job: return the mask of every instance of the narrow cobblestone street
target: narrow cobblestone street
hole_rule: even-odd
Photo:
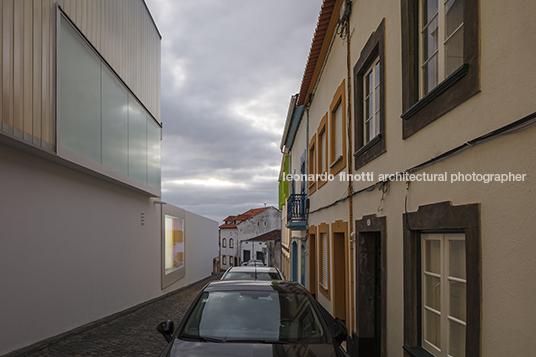
[[[191,303],[200,290],[210,281],[219,279],[221,275],[218,274],[205,279],[128,314],[70,337],[65,338],[39,351],[17,355],[17,357],[64,357],[106,356],[110,355],[119,356],[158,356],[166,344],[165,339],[154,329],[160,321],[171,319],[178,325]]]

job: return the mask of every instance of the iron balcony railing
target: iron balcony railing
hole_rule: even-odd
[[[287,204],[287,223],[296,222],[306,222],[306,194],[292,194],[288,197]]]

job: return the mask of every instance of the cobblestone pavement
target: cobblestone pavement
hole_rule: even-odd
[[[222,275],[215,275],[210,277],[128,314],[70,337],[65,338],[52,345],[33,353],[21,355],[27,357],[75,357],[98,356],[158,356],[165,347],[166,342],[162,335],[157,332],[155,328],[158,323],[164,320],[171,319],[178,325],[197,294],[209,281],[218,280]]]

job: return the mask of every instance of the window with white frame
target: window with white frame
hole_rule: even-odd
[[[323,173],[327,171],[327,145],[326,132],[325,130],[320,133],[319,138],[319,162],[318,164],[320,173]]]
[[[421,280],[422,292],[421,301],[422,347],[435,356],[445,357],[449,356],[456,357],[465,357],[466,303],[466,266],[465,235],[461,233],[434,233],[432,234],[421,234],[421,252],[422,262]]]
[[[364,144],[368,143],[373,139],[380,134],[380,97],[380,62],[378,57],[366,72],[363,78],[363,111],[364,109],[363,117],[364,121],[363,122]]]
[[[227,264],[226,256],[224,254],[222,257],[222,264],[225,265]]]
[[[333,161],[337,160],[337,159],[343,155],[343,117],[342,113],[343,107],[342,103],[339,104],[333,113],[333,130],[334,128],[333,136],[334,142],[333,147],[334,151],[333,156]]]
[[[226,240],[224,237],[222,240],[222,247],[224,247],[225,249],[226,245]]]
[[[440,82],[451,74],[463,64],[463,0],[421,0],[420,29],[421,34],[420,45],[421,88],[420,95],[422,97],[436,87]]]
[[[231,237],[229,240],[229,248],[234,248],[234,241]]]

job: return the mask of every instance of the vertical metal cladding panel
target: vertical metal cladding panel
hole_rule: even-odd
[[[1,63],[2,83],[0,90],[1,104],[0,108],[1,118],[0,130],[4,133],[53,151],[55,143],[55,135],[54,130],[55,124],[54,87],[55,9],[53,0],[3,0],[0,4],[0,10],[2,23],[0,27],[2,47]]]

